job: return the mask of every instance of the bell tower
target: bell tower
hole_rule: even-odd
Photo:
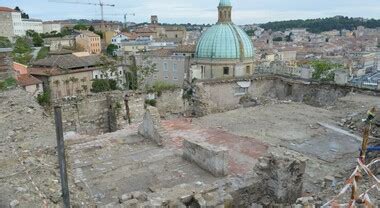
[[[220,2],[218,8],[218,13],[219,11],[218,18],[218,23],[228,23],[232,22],[231,15],[232,9],[232,5],[230,1],[231,0],[220,0]]]

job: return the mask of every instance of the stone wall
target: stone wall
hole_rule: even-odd
[[[4,48],[0,49],[0,81],[4,80],[8,78],[13,77],[13,68],[12,63],[11,54],[10,54],[12,50],[11,48]]]
[[[120,91],[113,91],[115,92],[93,94],[83,97],[78,97],[67,100],[60,100],[55,102],[62,107],[62,115],[64,130],[65,132],[72,131],[84,134],[93,135],[113,131],[119,129],[126,124],[125,115],[124,93]],[[144,110],[144,100],[142,95],[135,94],[131,96],[129,101],[130,113],[132,119],[132,123],[141,122],[143,118]]]
[[[176,115],[180,114],[185,111],[185,107],[184,102],[182,98],[182,93],[183,95],[182,89],[176,89],[178,90],[170,91],[164,91],[157,99],[157,107],[161,116],[171,115],[175,114]]]
[[[183,142],[183,156],[185,159],[195,163],[200,167],[211,173],[217,177],[222,176],[226,176],[228,173],[228,150],[217,147],[212,146],[206,143],[190,141],[185,139]]]
[[[213,113],[222,112],[245,106],[243,100],[247,100],[256,103],[260,102],[260,98],[270,98],[282,100],[291,100],[297,102],[302,102],[314,106],[321,106],[332,105],[341,97],[345,96],[352,91],[362,91],[354,87],[341,86],[332,84],[314,83],[302,80],[292,79],[276,76],[259,76],[253,78],[241,80],[234,79],[207,81],[198,81],[195,85],[195,93],[193,97],[194,102],[192,108],[194,114],[200,116]],[[237,93],[238,86],[238,81],[251,82],[251,85],[246,89],[246,93]]]
[[[160,116],[158,111],[157,108],[148,106],[145,112],[143,120],[143,121],[140,125],[138,131],[139,134],[143,136],[143,137],[154,141],[157,145],[162,146],[164,143],[165,138],[169,138],[168,137],[165,130],[164,129],[161,125],[160,120]]]

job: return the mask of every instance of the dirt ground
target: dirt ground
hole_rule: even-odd
[[[273,100],[267,104],[250,108],[243,108],[223,113],[215,114],[196,119],[193,119],[193,124],[198,126],[221,129],[236,135],[254,138],[266,144],[270,147],[268,151],[282,152],[285,154],[298,154],[299,158],[303,158],[307,160],[307,166],[304,187],[304,195],[312,195],[323,198],[333,196],[333,194],[338,192],[343,185],[345,180],[352,172],[356,165],[356,159],[359,153],[361,129],[361,118],[365,118],[367,110],[375,105],[380,110],[380,99],[377,97],[359,94],[351,94],[338,100],[335,105],[319,108],[300,103],[280,101]],[[354,127],[349,128],[344,125],[345,120],[350,119],[355,116],[356,120],[352,123]],[[333,186],[325,186],[325,178],[334,178]],[[380,194],[375,192],[374,196],[380,196]]]

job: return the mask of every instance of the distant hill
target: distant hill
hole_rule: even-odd
[[[261,25],[261,27],[267,30],[271,29],[273,31],[285,31],[286,29],[299,28],[306,28],[310,32],[315,33],[319,33],[336,29],[337,30],[347,29],[348,30],[354,30],[359,26],[363,26],[369,28],[373,28],[380,27],[380,20],[373,19],[353,18],[346,17],[340,16],[336,16],[336,17],[316,19],[298,20],[281,21],[273,22],[269,22]]]

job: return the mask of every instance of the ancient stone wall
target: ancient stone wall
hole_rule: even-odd
[[[120,91],[116,91],[108,93],[91,94],[85,97],[78,97],[70,99],[56,101],[55,104],[62,106],[62,117],[65,132],[73,131],[84,134],[93,135],[113,131],[119,129],[126,124],[125,115],[124,93]],[[132,119],[132,123],[134,123],[142,121],[144,110],[144,100],[142,95],[132,95],[129,100],[130,114]]]
[[[242,81],[251,82],[251,85],[246,89],[246,93],[237,93],[239,86],[237,82],[242,80],[231,79],[229,80],[200,81],[196,83],[195,88],[194,100],[192,108],[196,115],[200,116],[212,113],[222,112],[246,106],[242,101],[244,99],[256,104],[259,102],[260,98],[270,98],[282,100],[291,100],[297,102],[302,102],[314,106],[321,106],[332,105],[341,97],[345,96],[352,91],[362,91],[353,87],[341,86],[332,84],[312,83],[301,80],[288,79],[283,77],[273,76],[262,76]]]
[[[190,141],[185,139],[183,142],[183,156],[185,159],[195,163],[200,167],[211,173],[217,177],[222,176],[226,176],[228,173],[228,150],[219,147],[215,147],[205,143],[199,142]]]
[[[185,107],[184,102],[182,98],[182,89],[177,89],[173,91],[164,91],[157,99],[157,107],[161,116],[171,115],[174,114],[176,115],[180,114],[185,111]]]

